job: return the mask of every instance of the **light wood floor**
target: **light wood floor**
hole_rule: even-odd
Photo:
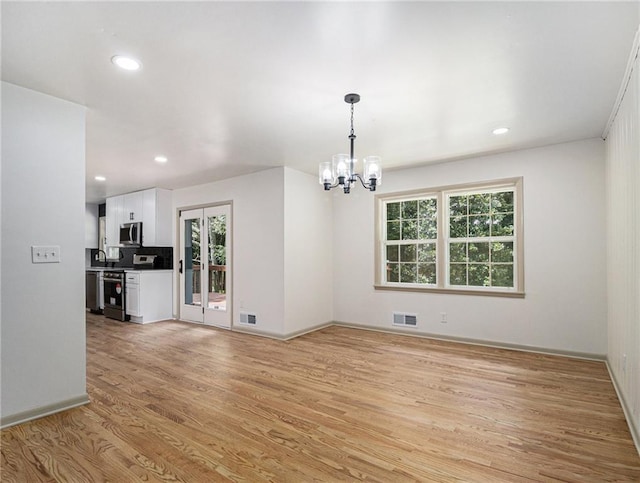
[[[604,364],[335,327],[328,328],[287,342],[283,342],[178,322],[163,322],[144,326],[87,316],[88,389],[92,404],[2,431],[2,482],[178,481],[187,482],[235,481],[324,482],[367,479],[374,481],[453,481],[492,482],[545,481],[640,481],[640,462]]]

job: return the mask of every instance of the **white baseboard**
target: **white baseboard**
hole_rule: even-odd
[[[230,328],[233,331],[285,341],[319,330],[329,327],[334,326],[373,331],[392,334],[446,341],[489,347],[560,356],[586,360],[602,361],[606,361],[606,355],[602,354],[560,350],[506,343],[477,339],[441,335],[422,332],[417,332],[413,329],[403,330],[403,329],[375,327],[362,324],[357,324],[338,321],[330,321],[305,329],[285,334],[277,334],[260,330],[251,326],[244,326],[234,325]]]
[[[393,334],[424,338],[487,347],[513,350],[543,354],[560,356],[586,360],[605,361],[606,355],[602,354],[560,350],[514,344],[477,339],[442,335],[415,331],[415,329],[403,329],[376,327],[365,325],[334,321],[332,325],[350,328],[361,329]]]
[[[273,339],[285,341],[334,325],[336,325],[331,321],[329,322],[323,323],[304,329],[286,334],[275,334],[270,332],[262,331],[251,326],[239,325],[233,325],[231,329],[232,331],[244,333],[251,335],[261,336]]]
[[[67,410],[83,405],[88,404],[90,401],[88,394],[86,394],[55,403],[36,408],[0,418],[0,429],[4,429],[16,425]]]
[[[615,375],[611,369],[608,358],[605,363],[617,395],[622,407],[630,432],[639,455],[640,455],[640,428],[637,427],[633,419],[633,414],[621,390]]]

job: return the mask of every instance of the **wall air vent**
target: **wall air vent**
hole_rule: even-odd
[[[248,313],[244,312],[240,312],[240,322],[241,324],[250,325],[256,325],[256,323],[257,319],[255,314]]]
[[[401,313],[397,312],[393,312],[393,325],[400,326],[417,327],[417,314]]]

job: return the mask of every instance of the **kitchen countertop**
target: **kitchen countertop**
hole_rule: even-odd
[[[173,269],[145,269],[135,268],[113,267],[86,267],[86,271],[113,271],[136,272],[173,272]]]
[[[138,273],[145,273],[149,272],[154,273],[160,273],[173,272],[173,270],[171,269],[148,269],[130,268],[126,268],[124,269],[125,273],[133,272]]]

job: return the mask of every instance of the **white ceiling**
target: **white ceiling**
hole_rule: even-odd
[[[356,156],[381,155],[386,169],[600,136],[612,109],[640,19],[639,3],[587,2],[447,2],[425,3],[383,2],[254,2],[100,2],[42,3],[2,1],[2,80],[87,106],[87,201],[96,202],[108,196],[150,187],[180,188],[282,165],[315,174],[318,164],[338,152],[348,152],[349,106],[342,98],[351,91],[363,96],[355,108]],[[142,60],[143,69],[135,73],[119,70],[109,61],[114,54],[129,54]],[[491,129],[507,124],[512,130],[503,137],[492,136]],[[170,160],[162,166],[152,160],[160,153]],[[108,177],[104,184],[93,180],[99,174]]]

